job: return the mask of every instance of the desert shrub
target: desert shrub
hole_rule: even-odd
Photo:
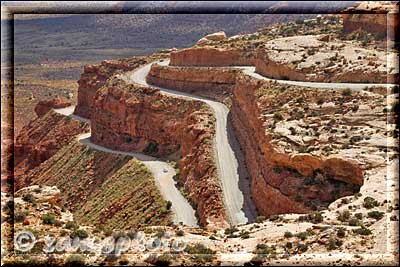
[[[359,219],[355,218],[351,218],[348,220],[348,224],[351,226],[357,226],[361,225],[361,223]]]
[[[379,202],[373,198],[368,196],[369,197],[365,197],[363,203],[363,207],[368,208],[366,209],[370,209],[374,207],[379,206]]]
[[[170,210],[172,206],[172,202],[171,201],[167,201],[166,203],[166,207],[169,211]]]
[[[304,252],[308,250],[308,246],[307,244],[299,243],[297,246],[297,251],[301,253],[302,252]]]
[[[23,200],[27,202],[34,203],[36,202],[34,197],[33,194],[29,193],[28,193],[23,196]]]
[[[338,216],[337,217],[338,220],[342,222],[347,222],[350,218],[351,215],[349,211],[347,210],[343,210],[345,211],[340,212]]]
[[[296,233],[296,237],[297,237],[302,240],[304,241],[306,238],[307,240],[308,234],[307,232],[301,232],[297,234]]]
[[[354,217],[360,220],[363,218],[363,214],[361,213],[357,213],[353,216],[356,216]]]
[[[226,236],[227,235],[230,238],[237,237],[234,233],[238,231],[238,228],[237,228],[233,226],[233,227],[226,228],[224,232]]]
[[[333,236],[330,236],[327,244],[327,248],[328,250],[332,250],[336,249],[342,245],[343,243],[342,241]]]
[[[73,255],[68,256],[65,261],[65,266],[85,266],[85,260],[83,256],[76,254],[71,254]]]
[[[284,233],[284,237],[286,238],[290,238],[294,236],[293,235],[291,232],[287,231]]]
[[[65,226],[66,229],[76,229],[78,227],[75,222],[71,221],[70,221],[66,223]]]
[[[361,235],[370,235],[372,233],[371,230],[364,226],[360,226],[362,227],[353,230],[354,233]]]
[[[344,228],[341,227],[337,229],[337,236],[340,238],[344,238],[346,236],[346,232]]]
[[[50,225],[54,224],[56,219],[55,220],[55,215],[51,213],[46,213],[48,214],[44,214],[42,217],[43,222],[44,224],[48,224]]]
[[[193,255],[196,262],[209,262],[213,260],[215,256],[216,252],[211,249],[207,248],[206,246],[200,243],[196,243],[192,245],[187,245],[185,249],[184,250],[186,253],[191,254]]]
[[[384,212],[376,211],[370,211],[372,212],[368,212],[368,217],[373,218],[377,220],[379,220],[383,218],[384,214]]]
[[[352,92],[350,88],[346,88],[342,91],[342,95],[345,96],[351,96],[352,94]]]
[[[88,237],[88,233],[83,229],[79,229],[75,230],[71,236],[73,238],[78,237],[82,239],[86,238]]]
[[[299,216],[298,221],[302,222],[305,221],[314,223],[316,223],[314,224],[323,222],[323,216],[321,212],[317,211],[306,215],[303,215]]]
[[[296,202],[300,202],[302,199],[302,197],[298,191],[295,196],[295,200]]]
[[[158,256],[155,254],[150,254],[145,260],[145,262],[156,266],[167,266],[171,265],[172,259],[173,259],[171,255],[167,254],[162,254]]]

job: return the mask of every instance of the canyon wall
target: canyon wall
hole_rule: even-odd
[[[308,154],[293,154],[280,151],[271,143],[272,138],[265,129],[263,118],[257,102],[256,89],[262,86],[268,86],[269,82],[264,82],[239,74],[232,101],[232,120],[237,136],[245,155],[246,162],[251,178],[251,189],[254,202],[260,214],[268,216],[273,214],[292,213],[306,213],[318,208],[325,207],[331,202],[342,196],[354,194],[363,183],[363,176],[362,171],[357,165],[339,158],[331,158],[325,159]],[[318,185],[304,186],[305,178],[319,176],[322,183]]]
[[[74,113],[79,116],[90,119],[92,107],[93,100],[95,96],[97,91],[102,87],[111,76],[128,71],[132,70],[136,68],[141,65],[160,57],[161,56],[156,54],[151,57],[139,57],[127,58],[116,60],[105,60],[98,64],[89,64],[84,66],[84,70],[78,82],[79,85],[78,90],[78,99],[76,107]]]
[[[380,14],[356,13],[353,14],[349,13],[346,14],[342,14],[343,22],[343,33],[347,34],[351,33],[355,31],[363,30],[372,34],[379,39],[384,39],[395,40],[397,32],[399,20],[399,13],[384,13]]]
[[[91,140],[95,143],[111,148],[127,151],[136,151],[155,156],[166,156],[172,153],[179,153],[182,157],[179,163],[180,169],[180,179],[179,183],[183,185],[192,203],[196,206],[201,224],[211,227],[224,227],[228,225],[223,201],[222,192],[219,182],[215,163],[213,146],[215,130],[215,118],[208,106],[199,101],[190,101],[161,94],[158,89],[131,84],[116,78],[112,78],[98,91],[92,104],[93,111],[91,117],[92,136]]]
[[[14,148],[14,175],[16,176],[21,175],[41,164],[74,139],[80,134],[91,132],[88,124],[78,121],[57,113],[53,111],[49,111],[44,115],[32,121],[21,130],[19,136],[16,138]],[[16,177],[15,184],[15,191],[28,184],[21,183]]]
[[[171,52],[170,59],[170,65],[175,66],[224,66],[253,65],[254,60],[254,56],[252,52],[248,52],[236,49],[207,48],[189,48],[173,52]]]
[[[146,79],[148,83],[163,87],[207,97],[218,100],[222,102],[226,97],[230,96],[235,85],[236,76],[239,71],[238,69],[224,68],[192,67],[162,66],[157,64],[153,64],[149,73]]]

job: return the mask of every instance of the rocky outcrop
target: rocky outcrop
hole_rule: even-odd
[[[376,2],[370,1],[360,3],[358,6],[345,9],[342,14],[343,22],[343,33],[346,34],[361,30],[371,33],[378,39],[386,39],[395,40],[397,32],[397,28],[399,23],[398,5],[388,2]]]
[[[235,84],[236,76],[239,71],[238,69],[220,68],[188,67],[168,66],[162,66],[158,64],[153,64],[149,73],[146,79],[148,83],[163,87],[207,97],[223,102],[222,101],[227,97],[231,95],[233,88]]]
[[[64,108],[69,106],[72,104],[71,101],[68,100],[64,98],[58,97],[59,98],[55,98],[48,100],[44,100],[37,103],[39,104],[36,105],[34,110],[38,117],[40,117],[47,113],[49,110],[53,109]]]
[[[94,96],[96,95],[97,90],[99,90],[111,76],[132,70],[143,64],[167,55],[167,53],[164,55],[160,55],[156,54],[151,57],[137,57],[127,58],[116,60],[107,60],[103,61],[99,64],[93,64],[85,65],[84,70],[78,82],[79,86],[78,91],[78,102],[74,112],[75,114],[85,118],[90,118],[91,110]]]
[[[254,56],[252,52],[247,52],[242,50],[236,49],[213,48],[209,47],[202,47],[196,48],[197,47],[180,50],[171,53],[170,58],[170,65],[177,66],[223,66],[246,65],[253,65],[254,60]]]
[[[221,41],[227,38],[225,32],[222,31],[211,34],[207,35],[199,40],[199,41],[195,44],[200,45],[208,44],[214,41]]]
[[[94,111],[91,116],[92,142],[111,148],[127,151],[137,151],[156,156],[165,156],[169,154],[178,152],[182,157],[179,163],[180,167],[180,180],[188,194],[190,199],[196,206],[202,225],[221,227],[227,226],[221,188],[219,184],[214,158],[213,143],[215,130],[214,125],[214,117],[211,110],[204,104],[198,101],[191,101],[163,95],[156,89],[129,84],[119,79],[110,79],[105,86],[98,91],[92,105]]]
[[[341,196],[352,194],[357,191],[363,183],[363,176],[361,168],[356,164],[348,160],[334,157],[328,159],[305,153],[289,153],[279,148],[279,145],[273,142],[274,137],[266,129],[265,113],[261,112],[257,97],[257,89],[268,86],[273,87],[272,83],[259,81],[250,77],[239,75],[237,81],[232,102],[232,120],[239,141],[244,151],[247,165],[251,179],[251,190],[255,205],[261,214],[268,215],[287,213],[305,213],[317,209],[325,208],[331,202]]]
[[[77,135],[90,132],[90,128],[88,124],[74,120],[50,110],[43,116],[32,121],[20,131],[20,133],[15,141],[14,150],[14,174],[17,176],[25,173],[29,170],[37,166],[55,154],[60,149],[74,139]],[[20,185],[18,179],[15,182],[15,189],[25,186],[24,183]]]

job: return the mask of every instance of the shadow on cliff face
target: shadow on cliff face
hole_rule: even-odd
[[[247,169],[243,152],[241,147],[235,135],[235,134],[232,122],[232,115],[231,110],[228,114],[227,122],[227,126],[228,140],[231,146],[238,161],[238,165],[239,183],[239,187],[243,194],[244,199],[243,208],[245,215],[248,219],[248,223],[254,222],[258,214],[255,206],[252,199],[250,187],[250,176]]]

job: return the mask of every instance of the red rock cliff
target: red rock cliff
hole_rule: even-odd
[[[316,208],[323,208],[340,196],[352,194],[363,184],[363,175],[361,169],[353,163],[337,158],[324,159],[308,154],[302,154],[286,153],[277,149],[276,145],[272,144],[272,137],[265,128],[264,119],[258,103],[256,93],[258,88],[269,84],[246,76],[239,75],[232,100],[232,120],[239,141],[244,151],[247,165],[251,178],[251,189],[254,202],[259,212],[263,215],[268,215],[288,213],[307,213]],[[304,178],[318,176],[323,182],[318,186],[304,186]],[[277,101],[272,99],[269,101]]]
[[[221,189],[218,180],[216,167],[214,161],[213,141],[214,137],[214,116],[204,103],[196,101],[189,101],[164,95],[155,89],[128,84],[118,79],[110,79],[104,87],[98,91],[94,100],[91,119],[92,135],[92,141],[107,147],[128,151],[138,151],[157,156],[164,156],[178,151],[182,156],[180,163],[181,172],[180,178],[191,200],[196,206],[202,225],[225,227],[227,225]]]
[[[200,47],[201,48],[191,48],[180,50],[175,52],[171,52],[170,59],[170,65],[177,66],[221,66],[244,65],[253,65],[254,55],[250,52],[246,52],[241,50],[233,49],[210,48],[208,47],[204,48]]]

